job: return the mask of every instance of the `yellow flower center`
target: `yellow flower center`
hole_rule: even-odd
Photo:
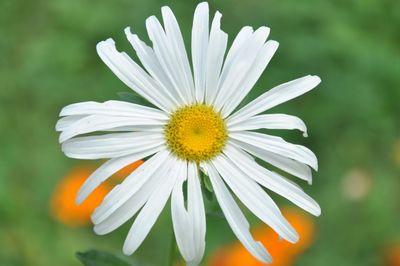
[[[205,161],[211,159],[221,152],[226,143],[227,137],[227,131],[225,123],[221,116],[212,107],[201,104],[196,104],[179,108],[171,115],[170,119],[165,128],[165,137],[168,148],[178,157],[185,160],[197,162]]]

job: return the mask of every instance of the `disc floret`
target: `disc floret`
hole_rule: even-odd
[[[219,113],[217,112],[210,106],[202,104],[193,104],[195,105],[186,106],[179,108],[171,115],[170,119],[165,128],[165,135],[167,146],[176,156],[182,159],[197,162],[206,161],[211,159],[221,152],[227,141],[227,130],[225,122]]]

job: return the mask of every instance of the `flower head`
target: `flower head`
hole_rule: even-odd
[[[200,3],[195,10],[192,32],[190,64],[176,18],[168,7],[162,7],[163,26],[154,15],[146,19],[146,28],[153,46],[149,46],[127,27],[125,33],[144,68],[140,66],[125,53],[117,51],[112,38],[97,44],[97,52],[102,60],[121,81],[156,107],[154,108],[121,101],[95,102],[84,102],[66,106],[61,112],[57,128],[64,153],[70,157],[80,159],[110,159],[88,178],[78,193],[77,202],[81,202],[99,185],[111,175],[128,164],[139,159],[149,158],[142,165],[111,191],[92,215],[95,232],[99,234],[109,233],[137,214],[123,247],[124,254],[132,254],[144,240],[170,197],[173,225],[177,244],[182,255],[189,265],[198,265],[204,253],[206,224],[204,207],[199,176],[200,171],[209,176],[215,195],[233,232],[253,256],[264,263],[270,262],[271,258],[265,248],[251,236],[247,220],[231,194],[230,190],[259,218],[289,242],[297,242],[298,234],[287,221],[263,187],[275,192],[315,215],[321,214],[317,203],[286,178],[258,164],[256,157],[288,173],[311,183],[311,168],[317,169],[317,157],[307,148],[287,142],[281,138],[253,131],[259,129],[299,129],[306,135],[306,127],[300,118],[282,114],[260,114],[273,107],[309,91],[321,82],[318,76],[307,76],[282,84],[268,91],[238,110],[238,106],[253,87],[273,56],[278,46],[277,41],[267,40],[270,28],[264,27],[254,30],[250,27],[243,27],[233,41],[232,46],[227,50],[228,35],[220,29],[221,14],[216,12],[210,24],[208,3]],[[78,136],[101,131],[103,135]],[[186,181],[187,191],[182,190]]]
[[[211,159],[221,152],[226,143],[227,137],[227,129],[224,121],[221,117],[219,113],[215,112],[212,107],[204,105],[195,104],[195,105],[181,107],[172,114],[165,128],[164,132],[167,146],[172,153],[183,160],[195,162],[201,162]]]

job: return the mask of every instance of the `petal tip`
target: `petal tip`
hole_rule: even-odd
[[[76,198],[75,199],[75,204],[79,206],[80,205],[81,205],[85,198],[80,191],[79,193],[78,191],[78,194]]]
[[[319,217],[320,216],[322,212],[320,207],[317,203],[318,208],[316,209],[314,214],[313,215],[317,217]]]
[[[103,228],[100,224],[96,224],[93,228],[94,233],[97,235],[105,235],[110,232],[111,232],[111,231],[107,229],[103,226]]]
[[[299,234],[295,231],[294,231],[292,236],[290,238],[289,242],[293,243],[293,244],[297,243],[300,239],[300,238]]]
[[[314,86],[317,86],[320,82],[321,84],[321,78],[319,76],[315,75],[311,75],[311,77],[315,83],[316,85]]]
[[[151,24],[155,22],[156,20],[157,22],[157,18],[153,15],[149,17],[148,17],[145,22],[146,26],[149,27],[150,25]]]
[[[134,251],[130,245],[129,245],[125,242],[123,246],[123,247],[122,251],[124,255],[129,256],[133,254],[134,252]]]
[[[201,2],[197,5],[196,9],[199,8],[208,8],[208,2],[204,1],[205,2]]]
[[[125,27],[124,32],[124,33],[128,36],[132,35],[131,28],[132,27],[129,26]]]
[[[269,40],[267,43],[276,49],[279,47],[279,42],[275,40]]]

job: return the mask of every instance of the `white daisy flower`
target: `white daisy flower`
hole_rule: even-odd
[[[200,170],[209,177],[217,200],[233,232],[251,254],[264,263],[271,263],[271,257],[261,243],[253,239],[246,219],[231,192],[253,213],[272,228],[284,239],[293,243],[300,237],[283,216],[278,207],[264,189],[275,192],[314,215],[320,215],[320,206],[299,187],[281,175],[261,166],[254,158],[258,158],[283,171],[311,183],[312,177],[311,168],[317,170],[317,158],[308,148],[287,142],[281,138],[253,131],[259,129],[298,129],[306,135],[306,127],[302,120],[294,116],[282,114],[260,114],[266,111],[311,90],[321,82],[318,76],[306,76],[280,85],[266,92],[237,111],[239,105],[252,88],[268,64],[278,47],[278,42],[267,39],[270,29],[263,26],[255,30],[247,26],[242,28],[227,51],[228,35],[220,29],[221,13],[216,12],[210,24],[208,3],[200,3],[195,10],[191,38],[192,63],[190,64],[178,23],[169,7],[162,7],[163,27],[155,15],[146,19],[146,27],[153,47],[148,46],[126,27],[125,33],[144,68],[140,66],[125,53],[117,51],[113,39],[108,39],[97,44],[97,52],[104,62],[121,81],[157,108],[153,108],[123,101],[83,102],[67,106],[62,110],[56,127],[61,133],[59,138],[63,151],[68,157],[80,159],[109,159],[88,178],[78,193],[77,204],[81,203],[98,186],[114,173],[136,160],[148,158],[142,165],[111,191],[92,215],[95,233],[102,235],[111,232],[137,214],[123,247],[123,252],[129,256],[142,244],[170,197],[174,233],[179,250],[188,265],[198,265],[203,256],[205,245],[206,220],[201,187]],[[78,136],[95,132],[103,132],[92,136]],[[183,183],[187,181],[187,191],[183,191]]]

